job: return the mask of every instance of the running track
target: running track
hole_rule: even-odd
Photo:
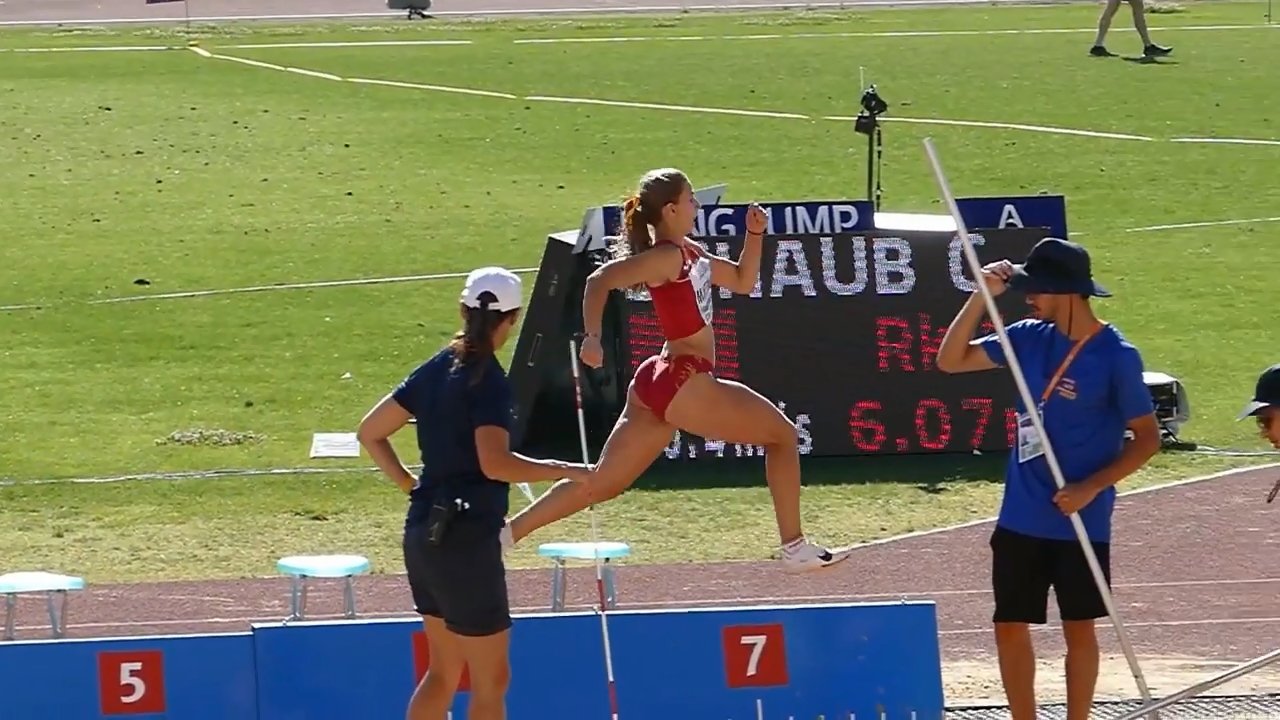
[[[1116,602],[1137,654],[1239,662],[1268,652],[1280,645],[1280,567],[1280,505],[1266,505],[1264,496],[1280,474],[1280,467],[1274,466],[1121,497],[1117,503],[1113,568]],[[620,608],[796,602],[801,603],[876,600],[919,597],[936,600],[944,662],[990,658],[987,540],[992,525],[987,522],[860,547],[847,562],[821,574],[787,575],[767,562],[662,565],[624,564],[617,571]],[[70,637],[244,631],[251,621],[276,622],[287,614],[288,582],[280,577],[231,581],[176,582],[91,587],[70,600]],[[363,617],[413,617],[403,576],[363,576],[356,581],[358,607]],[[549,569],[511,571],[509,580],[513,605],[524,611],[549,610]],[[309,618],[337,617],[341,609],[340,583],[319,580],[309,593]],[[19,604],[19,638],[48,637],[44,603],[28,600]],[[594,568],[585,564],[570,571],[569,603],[587,609],[594,595]],[[1041,653],[1062,652],[1052,624],[1036,641]],[[1103,653],[1120,653],[1113,631],[1102,631]]]

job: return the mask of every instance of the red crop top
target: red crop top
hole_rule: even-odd
[[[686,245],[680,247],[683,258],[683,264],[678,278],[658,286],[649,286],[649,293],[665,337],[669,341],[678,340],[692,335],[711,324],[713,311],[710,261],[700,255],[692,248]]]

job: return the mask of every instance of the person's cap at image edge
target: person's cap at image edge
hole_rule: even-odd
[[[1258,379],[1252,400],[1247,404],[1238,416],[1237,420],[1243,420],[1244,418],[1257,415],[1260,410],[1270,406],[1280,406],[1280,362],[1266,369]]]

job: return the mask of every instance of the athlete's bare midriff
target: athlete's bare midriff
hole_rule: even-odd
[[[665,343],[663,351],[664,355],[672,356],[683,355],[694,355],[702,357],[715,363],[715,340],[713,328],[709,326],[703,328],[694,334],[678,340],[669,340]]]

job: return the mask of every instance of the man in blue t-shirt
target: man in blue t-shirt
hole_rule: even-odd
[[[1036,713],[1034,689],[1035,660],[1028,624],[1045,624],[1049,588],[1054,588],[1067,647],[1066,674],[1069,720],[1089,718],[1100,657],[1093,621],[1109,614],[1069,515],[1078,512],[1109,587],[1111,524],[1117,483],[1140,468],[1160,449],[1160,434],[1139,351],[1113,326],[1096,318],[1088,298],[1111,296],[1092,279],[1090,258],[1083,246],[1048,237],[1035,245],[1022,266],[1003,261],[984,266],[982,279],[995,297],[1009,288],[1025,294],[1032,317],[1007,326],[1008,340],[1017,360],[1066,484],[1059,490],[1044,455],[1043,445],[1023,401],[1018,401],[1019,422],[1006,473],[1003,500],[991,539],[995,634],[1002,677],[1013,720],[1034,720]],[[986,310],[981,291],[975,291],[952,323],[937,352],[937,367],[948,374],[989,370],[1010,364],[997,334],[972,339]]]

